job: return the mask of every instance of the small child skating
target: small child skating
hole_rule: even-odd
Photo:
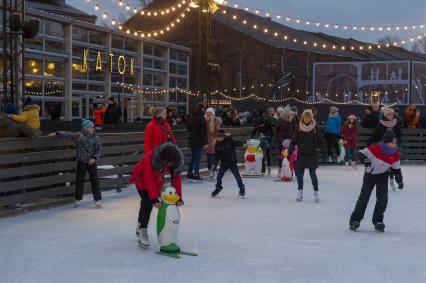
[[[83,119],[82,124],[82,132],[78,133],[73,133],[61,131],[49,135],[54,136],[56,135],[67,139],[75,143],[76,149],[76,156],[77,162],[76,173],[75,196],[75,206],[79,206],[83,197],[86,172],[86,170],[89,174],[92,192],[96,207],[101,207],[102,203],[102,197],[97,172],[97,163],[100,159],[102,147],[98,136],[96,135],[94,125],[92,121]]]
[[[242,146],[247,147],[244,143],[233,139],[230,135],[225,135],[224,130],[219,130],[216,140],[215,147],[215,152],[214,167],[216,168],[219,160],[221,161],[221,165],[217,177],[216,184],[216,188],[211,194],[212,198],[213,197],[217,196],[223,188],[222,185],[222,179],[226,171],[230,169],[234,176],[238,184],[239,190],[239,196],[244,198],[245,194],[245,187],[242,181],[238,168],[237,164],[237,160],[236,147]]]
[[[344,124],[344,125],[341,131],[341,135],[343,136],[345,152],[345,167],[348,169],[350,165],[351,166],[355,169],[356,169],[356,160],[357,138],[357,133],[356,116],[352,113],[351,113]]]
[[[377,199],[372,221],[376,231],[384,232],[385,224],[383,223],[384,215],[388,201],[388,185],[389,169],[392,168],[395,174],[395,178],[398,184],[398,189],[403,189],[404,185],[400,167],[400,159],[397,147],[397,137],[392,129],[388,129],[385,133],[382,141],[377,144],[371,145],[360,151],[360,159],[366,167],[360,194],[354,210],[350,218],[350,229],[354,231],[360,226],[360,223],[364,216],[372,191],[376,186],[376,195]]]
[[[180,149],[172,143],[168,142],[158,146],[153,150],[144,155],[143,159],[137,163],[131,175],[130,183],[135,184],[141,199],[136,234],[140,247],[149,248],[149,241],[147,229],[151,213],[153,206],[159,209],[161,205],[160,195],[164,185],[164,176],[169,174],[171,177],[171,185],[175,188],[176,192],[180,199],[177,203],[178,207],[183,205],[182,194],[182,189],[180,171],[184,164],[184,156]]]

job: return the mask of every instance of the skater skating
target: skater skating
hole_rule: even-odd
[[[178,206],[183,205],[181,183],[180,171],[184,164],[184,159],[183,154],[177,146],[171,143],[164,143],[144,156],[142,160],[137,163],[131,175],[130,182],[135,184],[141,199],[137,228],[136,235],[137,233],[139,245],[144,248],[149,248],[148,229],[148,224],[153,206],[158,209],[161,208],[161,202],[159,198],[163,187],[163,179],[165,175],[171,174],[171,183],[180,199],[177,203]]]
[[[311,178],[314,190],[314,198],[315,202],[319,202],[318,181],[316,170],[318,167],[318,160],[317,147],[322,145],[322,140],[311,110],[305,110],[301,116],[301,120],[299,124],[299,128],[296,132],[289,148],[289,156],[291,156],[296,147],[298,151],[297,156],[296,174],[297,176],[298,190],[297,201],[302,201],[303,197],[303,182],[304,172],[306,168],[309,169],[309,173]]]
[[[90,179],[92,192],[96,207],[98,208],[102,206],[102,197],[97,172],[97,163],[100,159],[102,147],[99,139],[95,132],[94,124],[89,120],[83,119],[82,126],[82,133],[73,133],[61,131],[48,135],[52,137],[56,135],[67,139],[75,143],[76,149],[76,155],[77,163],[76,174],[75,197],[74,206],[77,207],[79,206],[83,197],[86,172],[88,172]]]
[[[385,133],[383,140],[377,144],[372,145],[360,151],[360,159],[364,164],[366,168],[364,174],[363,183],[359,197],[354,210],[349,220],[350,229],[355,231],[359,227],[362,220],[372,192],[375,186],[376,188],[376,197],[377,199],[372,220],[372,221],[376,231],[383,232],[385,227],[383,221],[388,201],[388,185],[389,169],[392,168],[395,173],[395,178],[398,184],[398,189],[403,189],[404,185],[400,167],[400,160],[399,153],[397,149],[397,141],[396,136],[392,129],[388,129]]]
[[[242,142],[234,140],[230,135],[225,135],[224,131],[220,130],[217,135],[215,147],[215,159],[214,164],[215,168],[220,160],[221,164],[217,177],[215,190],[211,194],[211,196],[214,197],[218,195],[222,189],[222,179],[227,170],[230,169],[234,176],[237,182],[239,189],[239,197],[245,197],[245,187],[240,176],[237,164],[237,160],[236,147],[244,146],[246,149],[247,145]]]
[[[348,169],[351,167],[356,170],[356,160],[357,140],[357,136],[358,138],[357,132],[356,117],[352,112],[348,117],[342,129],[341,133],[344,139],[345,157],[345,168]]]

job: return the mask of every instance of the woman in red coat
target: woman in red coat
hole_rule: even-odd
[[[171,143],[164,143],[145,155],[142,160],[137,163],[131,175],[130,183],[135,184],[141,199],[136,235],[139,239],[140,247],[149,248],[149,243],[147,231],[148,224],[153,206],[155,206],[157,209],[161,207],[160,199],[159,198],[164,185],[163,179],[165,175],[171,175],[171,184],[175,189],[181,200],[176,204],[179,206],[183,205],[182,194],[182,189],[180,171],[184,164],[184,157],[182,151],[175,145]]]
[[[95,124],[98,125],[104,125],[104,116],[107,109],[107,107],[106,106],[94,104],[93,106],[94,108],[93,114],[95,119]]]
[[[341,135],[343,136],[344,142],[345,154],[346,152],[345,159],[345,166],[348,167],[350,162],[353,167],[355,167],[356,160],[357,140],[357,133],[356,116],[352,113],[351,113],[344,124],[343,129],[342,127]]]
[[[144,153],[146,154],[148,153],[160,145],[167,142],[171,142],[176,144],[175,138],[171,130],[169,123],[166,122],[167,114],[166,109],[160,106],[158,106],[151,109],[151,112],[153,116],[151,122],[147,126],[145,130],[144,141]]]

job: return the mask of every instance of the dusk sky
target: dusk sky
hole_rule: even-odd
[[[297,18],[309,20],[343,24],[370,25],[402,25],[425,24],[424,29],[411,30],[407,32],[402,30],[399,32],[378,31],[374,32],[366,31],[363,32],[350,30],[346,31],[341,30],[337,31],[333,28],[327,29],[319,29],[311,26],[292,24],[287,24],[292,27],[314,31],[321,31],[330,34],[345,37],[350,37],[375,43],[378,38],[388,34],[394,36],[404,39],[426,33],[426,1],[416,0],[344,0],[316,0],[270,0],[266,1],[246,0],[237,0],[231,3],[239,3],[240,7],[245,5],[267,11],[272,11]],[[116,0],[97,0],[101,7],[116,18],[123,17],[127,12],[123,7],[119,7]],[[94,4],[93,0],[67,0],[66,2],[90,14],[95,14],[101,16],[102,12],[93,10]],[[123,3],[127,3],[140,8],[140,1],[134,0],[123,0]]]

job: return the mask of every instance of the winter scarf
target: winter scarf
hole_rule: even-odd
[[[397,123],[397,119],[395,118],[389,121],[390,120],[383,120],[385,119],[380,120],[380,123],[387,128],[393,128]]]
[[[313,119],[309,125],[306,125],[302,120],[300,123],[300,130],[304,132],[310,132],[316,127],[316,123]]]
[[[383,153],[388,156],[394,154],[397,150],[396,148],[392,148],[387,146],[382,140],[381,142],[380,140],[379,145]]]

